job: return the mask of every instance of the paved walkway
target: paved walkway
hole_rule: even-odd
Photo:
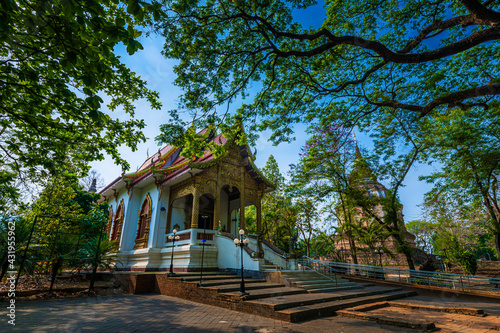
[[[289,323],[251,315],[162,295],[120,295],[107,297],[17,302],[17,308],[15,329],[8,325],[4,305],[0,325],[0,332],[16,331],[23,332],[171,332],[259,332],[263,333],[296,332],[311,332],[315,333],[332,332],[352,333],[357,332],[369,333],[388,332],[412,332],[412,330],[377,324],[376,323],[340,317],[321,318],[298,324]]]
[[[500,301],[479,299],[473,300],[458,300],[452,293],[442,292],[433,297],[423,296],[417,296],[400,300],[402,302],[410,302],[414,304],[434,305],[448,307],[454,307],[475,308],[484,310],[486,317],[480,317],[425,311],[419,311],[404,309],[395,309],[395,311],[386,311],[384,314],[381,310],[373,312],[389,316],[419,320],[424,319],[427,321],[434,322],[438,328],[441,328],[440,333],[462,333],[466,332],[471,333],[492,333],[500,331]]]

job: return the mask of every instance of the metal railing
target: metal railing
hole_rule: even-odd
[[[336,273],[335,269],[332,268],[320,262],[320,261],[309,258],[310,257],[305,257],[299,260],[299,266],[300,266],[299,270],[308,271],[314,271],[320,275],[330,280],[334,281],[336,286],[338,286],[338,282],[335,273]],[[308,258],[306,263],[304,263],[304,258]]]
[[[335,273],[383,280],[397,282],[401,284],[411,284],[452,289],[464,292],[475,292],[480,291],[494,292],[500,294],[500,278],[495,278],[479,276],[424,271],[375,266],[345,263],[313,259],[308,257],[303,257],[298,263],[304,267],[313,269],[319,272],[326,271]]]

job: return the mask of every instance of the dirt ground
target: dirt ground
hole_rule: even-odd
[[[88,289],[90,284],[90,280],[84,278],[84,275],[78,275],[72,276],[68,274],[57,277],[51,293],[49,293],[50,285],[50,276],[46,275],[28,276],[21,276],[16,290],[16,298],[33,300],[38,299],[60,298],[83,297],[88,296]],[[98,295],[102,296],[111,295],[123,294],[124,292],[119,284],[113,279],[105,281],[94,281],[94,290],[91,295]],[[7,294],[9,287],[5,278],[3,282],[0,286],[0,300],[8,299]]]

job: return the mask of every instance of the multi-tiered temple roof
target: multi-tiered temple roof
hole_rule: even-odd
[[[198,172],[209,167],[214,165],[226,156],[229,150],[225,149],[223,153],[216,157],[211,151],[205,150],[202,156],[189,159],[181,155],[182,149],[171,145],[167,145],[150,157],[134,172],[128,173],[124,173],[113,181],[100,191],[103,196],[107,196],[124,187],[133,187],[154,177],[156,183],[160,186],[180,180],[184,180],[183,176],[193,171]],[[239,145],[238,148],[242,158],[247,158],[248,163],[245,167],[247,171],[257,183],[264,183],[270,190],[274,188],[273,184],[263,176],[261,172],[254,164],[254,157],[247,145]],[[219,146],[228,146],[232,144],[223,134],[209,136],[209,140]],[[197,134],[201,136],[207,134],[207,128]]]

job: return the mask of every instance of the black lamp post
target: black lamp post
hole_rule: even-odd
[[[344,248],[343,247],[339,248],[341,249],[341,261],[344,262]]]
[[[169,239],[173,241],[172,247],[171,258],[170,270],[168,276],[174,276],[175,274],[173,271],[173,256],[174,252],[175,240],[179,240],[181,238],[178,236],[176,236],[177,230],[175,229],[173,229],[173,235],[169,235],[168,238]]]
[[[240,246],[241,254],[241,274],[240,293],[242,294],[246,294],[245,289],[244,278],[243,257],[243,248],[244,246],[249,244],[249,239],[244,236],[245,232],[242,228],[240,231],[239,229],[239,234],[238,238],[233,239],[236,246]]]
[[[204,253],[204,249],[206,241],[206,228],[207,220],[210,218],[207,216],[202,216],[204,227],[202,239],[202,247],[201,266],[200,277],[200,281],[199,285],[202,286],[203,274]]]

